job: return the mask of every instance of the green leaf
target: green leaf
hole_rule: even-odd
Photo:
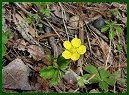
[[[39,11],[46,17],[49,17],[51,12],[51,10],[49,9],[43,9]]]
[[[5,56],[7,48],[6,47],[3,43],[2,45],[2,57]]]
[[[50,82],[50,86],[53,86],[57,85],[57,84],[59,80],[59,72],[60,71],[56,70],[53,75],[53,77]]]
[[[2,34],[2,44],[6,44],[8,41],[8,36],[3,33]]]
[[[109,35],[109,39],[112,40],[113,40],[113,39],[115,35],[115,33],[112,28],[110,28]]]
[[[65,70],[68,66],[69,65],[69,61],[63,57],[61,56],[63,55],[59,55],[57,59],[57,62],[58,66],[61,70]]]
[[[115,82],[115,80],[110,78],[105,78],[104,81],[109,84],[109,85],[114,86]]]
[[[115,25],[114,28],[115,28],[117,32],[121,33],[123,31],[121,26],[119,25]]]
[[[87,85],[88,81],[83,77],[79,77],[81,76],[77,77],[77,83],[80,88],[84,88],[85,86],[86,83]]]
[[[99,71],[100,76],[102,80],[103,80],[111,75],[110,72],[109,72],[103,68],[100,68]]]
[[[38,23],[38,25],[40,28],[44,26],[43,25],[42,23]]]
[[[54,61],[54,57],[50,54],[46,55],[48,56],[48,60],[51,65]]]
[[[84,74],[82,77],[87,80],[88,79],[91,77],[91,74]]]
[[[41,77],[44,77],[50,79],[48,78],[52,78],[55,73],[56,70],[57,69],[52,66],[51,66],[41,69],[40,74]]]
[[[106,82],[102,81],[100,82],[99,83],[99,87],[103,90],[107,90],[108,88],[108,84]]]
[[[100,82],[101,80],[100,75],[97,73],[93,78],[88,81],[91,83],[91,84]],[[94,75],[90,76],[91,77]]]
[[[101,32],[104,32],[108,30],[109,28],[109,26],[105,25],[107,26],[103,26],[101,29]]]
[[[112,24],[107,20],[105,20],[105,23],[108,25]]]
[[[92,74],[98,73],[98,71],[95,66],[91,65],[84,67],[84,70],[89,73]]]

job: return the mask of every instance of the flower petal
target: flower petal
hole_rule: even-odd
[[[70,42],[69,41],[65,41],[63,44],[66,49],[70,49],[72,46]]]
[[[74,38],[71,42],[71,43],[73,46],[74,47],[79,47],[81,44],[81,40],[77,38]]]
[[[65,50],[62,54],[62,56],[66,59],[70,59],[71,57],[71,53],[67,50]]]
[[[86,46],[82,45],[77,49],[77,52],[80,54],[84,54],[86,51]]]
[[[71,59],[74,61],[78,60],[80,58],[80,54],[76,53],[75,53],[71,55]]]

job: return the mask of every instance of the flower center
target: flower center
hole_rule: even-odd
[[[70,51],[72,54],[77,52],[77,48],[72,47],[70,50]]]

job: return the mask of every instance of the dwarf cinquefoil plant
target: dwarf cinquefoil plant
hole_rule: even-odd
[[[65,73],[65,70],[67,70],[69,63],[69,61],[60,55],[56,58],[52,57],[54,56],[48,55],[48,59],[50,65],[52,65],[41,69],[40,72],[40,76],[45,78],[49,80],[49,82],[50,86],[54,86],[58,84],[58,83]]]
[[[65,48],[65,50],[62,54],[62,56],[66,59],[72,59],[74,61],[78,60],[80,57],[80,55],[84,54],[86,51],[86,46],[82,45],[81,44],[81,40],[77,38],[73,38],[71,42],[69,41],[65,41],[63,44],[63,45]]]
[[[71,42],[69,41],[65,41],[63,44],[64,48],[65,46],[65,51],[60,55],[56,58],[54,58],[50,56],[48,56],[48,59],[51,66],[46,67],[41,69],[40,72],[40,76],[45,78],[49,80],[50,86],[53,86],[58,84],[58,83],[65,73],[65,72],[67,69],[69,65],[69,60],[67,59],[72,59],[74,61],[78,60],[80,57],[80,55],[84,54],[86,51],[86,46],[82,45],[81,44],[81,40],[77,38],[73,38]]]

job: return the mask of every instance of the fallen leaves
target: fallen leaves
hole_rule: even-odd
[[[72,17],[71,17],[69,21],[70,22],[69,25],[74,28],[78,27],[79,21],[79,16],[77,15]]]
[[[44,53],[42,48],[36,45],[29,45],[27,48],[27,50],[30,54],[30,58],[31,57],[38,61],[40,60],[44,57]]]
[[[28,81],[28,78],[30,70],[24,63],[21,59],[18,58],[14,60],[7,65],[8,66],[3,67],[2,72],[2,88],[16,89],[27,90],[31,90],[31,87]]]
[[[24,39],[31,43],[36,44],[40,46],[38,42],[33,38],[38,36],[37,32],[35,32],[35,30],[31,27],[29,26],[27,22],[25,22],[25,21],[20,15],[16,13],[15,15],[14,13],[13,20],[15,24],[17,29]]]
[[[105,2],[105,3],[101,2],[97,3],[87,2],[82,3],[78,2],[54,2],[50,5],[46,2],[44,3],[40,2],[36,4],[30,2],[8,3],[2,2],[2,28],[3,32],[9,27],[14,33],[14,37],[11,39],[9,39],[6,45],[7,49],[7,55],[3,56],[2,63],[2,82],[3,92],[12,92],[21,89],[22,92],[29,90],[28,92],[55,92],[62,93],[63,92],[81,93],[81,92],[86,93],[101,93],[101,90],[94,84],[85,84],[86,87],[82,89],[79,88],[77,84],[77,76],[82,76],[88,73],[80,66],[93,65],[96,67],[102,67],[106,62],[108,67],[107,71],[113,72],[119,69],[122,69],[120,74],[125,80],[127,74],[126,69],[127,65],[126,58],[127,57],[124,52],[123,49],[119,52],[113,52],[115,48],[114,47],[115,44],[112,42],[116,41],[120,42],[122,48],[126,44],[125,38],[127,30],[127,4],[122,2],[118,3],[117,2],[109,3]],[[70,61],[67,70],[66,66],[64,59],[59,63],[60,69],[63,70],[66,69],[66,71],[64,76],[59,78],[60,80],[56,86],[51,87],[49,83],[49,79],[45,79],[40,77],[39,71],[43,68],[50,66],[54,66],[58,61],[58,55],[63,52],[62,42],[67,39],[68,35],[70,40],[75,37],[79,37],[84,43],[87,47],[87,52],[78,62],[74,62]],[[96,19],[101,18],[99,17],[106,19],[113,20],[117,17],[112,18],[111,19],[107,12],[113,9],[118,9],[120,17],[119,20],[116,19],[122,28],[124,32],[119,36],[120,38],[115,37],[112,41],[111,45],[109,45],[109,40],[106,32],[102,34],[100,31],[95,28],[92,28],[89,24],[93,25]],[[117,85],[115,91],[112,86],[107,90],[110,92],[116,91],[114,92],[126,92],[126,87],[121,85]],[[53,62],[49,62],[47,54],[54,55],[54,59]],[[53,84],[58,77],[58,72],[54,72],[54,80],[52,80]],[[48,17],[44,17],[43,13],[49,14]],[[105,84],[103,83],[98,84],[104,88]],[[49,8],[49,10],[45,10],[44,8]],[[28,65],[31,69],[31,73],[28,67]],[[110,56],[109,54],[109,50],[111,50]],[[57,34],[53,33],[57,31]],[[67,30],[68,34],[65,32]],[[12,62],[8,64],[11,60]],[[20,56],[17,58],[15,57]]]

